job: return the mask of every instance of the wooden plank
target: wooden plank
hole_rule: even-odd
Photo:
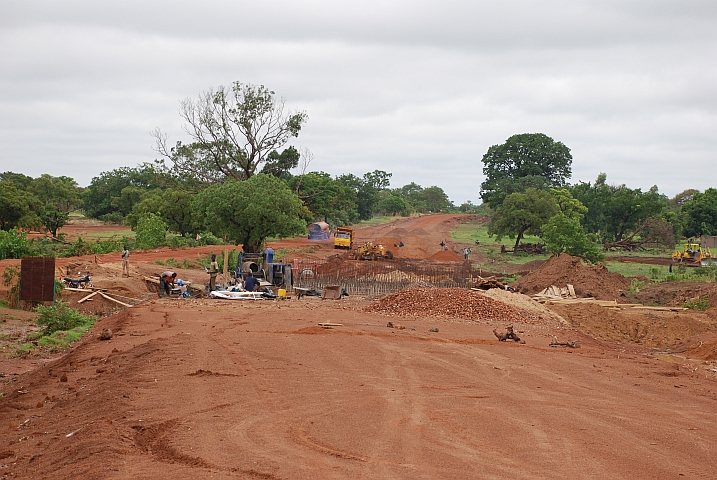
[[[94,292],[95,290],[90,289],[74,288],[70,287],[66,287],[63,289],[67,291],[82,292]]]
[[[78,299],[78,303],[82,303],[90,299],[101,292],[97,291],[93,292],[79,300]]]
[[[333,323],[320,323],[317,325],[324,327],[330,327],[339,326],[343,326],[343,324]]]
[[[577,298],[577,296],[573,285],[569,284],[567,284],[567,286],[569,293],[571,297]]]
[[[101,296],[107,299],[126,307],[132,307],[132,305],[122,302],[111,297],[102,292],[98,292]]]

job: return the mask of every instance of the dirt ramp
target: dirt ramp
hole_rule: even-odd
[[[619,300],[629,288],[631,280],[619,274],[609,272],[603,264],[596,266],[583,264],[580,258],[564,254],[557,257],[552,257],[541,266],[513,284],[516,289],[522,293],[529,294],[535,294],[552,285],[563,287],[568,284],[572,284],[578,296],[583,297],[592,297],[602,300]]]

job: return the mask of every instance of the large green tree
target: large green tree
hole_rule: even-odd
[[[8,231],[16,227],[40,226],[41,221],[35,212],[38,212],[42,207],[42,203],[30,193],[20,189],[13,183],[3,179],[0,183],[0,229]]]
[[[378,207],[381,199],[380,193],[388,188],[392,174],[381,170],[374,170],[376,171],[366,173],[360,178],[352,174],[345,174],[336,178],[337,181],[350,188],[356,193],[356,200],[358,213],[361,220],[368,220],[378,211]]]
[[[284,237],[306,233],[306,225],[301,216],[302,204],[297,195],[282,181],[271,175],[257,174],[244,181],[228,181],[223,184],[209,187],[199,193],[192,205],[198,215],[202,218],[207,229],[217,236],[229,239],[237,245],[241,244],[246,252],[258,252],[267,237]]]
[[[484,203],[488,204],[492,209],[496,209],[510,193],[524,192],[531,188],[541,189],[551,187],[563,187],[571,175],[572,158],[569,148],[542,133],[513,135],[502,144],[491,146],[483,157],[483,172],[487,179],[482,183],[480,193]]]
[[[668,198],[660,194],[656,186],[651,187],[648,191],[644,192],[640,189],[631,189],[624,185],[607,185],[605,173],[600,173],[594,184],[581,182],[569,188],[571,194],[589,209],[581,222],[588,232],[598,234],[603,242],[618,242],[628,236],[643,224],[650,218],[659,218],[665,215],[668,209]]]
[[[309,172],[303,175],[292,177],[288,182],[290,186],[310,212],[312,220],[321,220],[334,225],[346,225],[358,221],[358,214],[356,201],[357,195],[353,189],[333,178],[326,172]]]
[[[285,144],[289,138],[297,136],[308,117],[304,111],[285,112],[285,100],[276,98],[274,92],[265,87],[234,82],[230,87],[221,86],[204,92],[195,99],[187,98],[180,103],[180,114],[186,123],[185,129],[193,140],[189,147],[180,143],[170,149],[167,144],[167,136],[157,129],[154,133],[157,151],[173,162],[179,170],[185,169],[205,176],[206,181],[222,181],[226,178],[237,180],[247,179],[254,175],[271,153]]]
[[[687,236],[695,237],[703,235],[717,235],[717,189],[713,188],[709,188],[702,193],[698,192],[693,194],[691,200],[683,204],[682,211],[686,214],[687,218],[684,234]]]
[[[530,188],[524,193],[513,193],[507,196],[494,212],[488,227],[488,235],[495,235],[498,241],[504,237],[516,239],[515,245],[516,249],[525,234],[541,235],[541,226],[560,211],[556,201],[549,191]]]
[[[163,222],[169,231],[178,233],[182,235],[199,233],[202,222],[197,216],[192,206],[196,193],[177,188],[168,189],[157,189],[145,194],[141,200],[133,206],[132,213],[127,216],[126,223],[134,228],[140,219],[149,214],[156,214]]]
[[[580,222],[588,209],[572,196],[568,189],[551,189],[550,192],[554,199],[558,208],[558,213],[541,226],[542,237],[545,243],[546,250],[554,256],[564,252],[570,255],[580,257],[596,264],[605,257],[600,252],[598,246],[588,235]]]
[[[65,225],[69,218],[69,213],[77,208],[81,205],[80,189],[74,179],[64,176],[56,177],[46,174],[44,174],[35,179],[29,184],[28,189],[42,204],[42,208],[37,212],[44,226],[52,233],[53,237],[56,237],[58,229]]]
[[[147,191],[158,188],[164,188],[175,185],[176,181],[157,163],[144,163],[135,168],[123,167],[107,172],[103,172],[98,176],[93,178],[90,184],[83,193],[83,210],[88,217],[97,218],[117,212],[121,217],[131,213],[133,205],[139,200],[130,189],[124,191],[125,195],[123,199],[123,190],[128,187],[132,187],[140,191]]]

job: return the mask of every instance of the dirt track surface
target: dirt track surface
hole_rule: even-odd
[[[411,316],[390,316],[366,310],[372,301],[353,296],[334,302],[310,298],[283,301],[231,302],[202,299],[150,300],[100,320],[77,346],[63,356],[0,359],[0,478],[169,478],[322,479],[589,478],[717,478],[717,294],[710,286],[662,284],[642,292],[646,304],[657,298],[676,304],[707,294],[713,308],[705,312],[635,312],[569,306],[555,309],[561,318],[536,303],[521,316],[510,316],[524,344],[498,342],[491,330],[505,327],[507,322],[443,310],[429,317],[430,308],[412,304]],[[92,272],[97,285],[136,299],[148,295],[140,277],[165,268],[152,262],[169,257],[194,260],[225,247],[132,252],[132,278],[122,278],[119,253],[58,260],[60,267]],[[405,244],[396,256],[425,259],[441,252],[439,244],[461,216],[437,214],[358,229],[358,241],[401,238]],[[528,297],[495,291],[490,296],[515,308],[528,308]],[[104,315],[117,310],[117,304],[98,299],[81,305]],[[201,284],[208,278],[203,270],[176,269],[181,277]],[[272,243],[276,249],[317,245],[304,238]],[[580,349],[549,348],[552,339],[579,341]],[[335,254],[330,240],[308,255],[320,258]],[[649,348],[663,348],[668,343],[677,355],[651,355]],[[99,341],[99,334],[108,327],[114,334],[110,341]],[[319,321],[344,324],[329,330],[318,327]],[[84,293],[65,298],[74,306]],[[388,320],[401,327],[387,329]]]
[[[393,478],[679,478],[714,478],[717,474],[717,383],[714,373],[691,361],[672,363],[645,354],[635,347],[613,347],[563,329],[519,328],[526,345],[497,342],[491,330],[502,325],[446,319],[416,318],[405,320],[406,330],[386,328],[388,317],[361,312],[359,300],[332,302],[311,298],[281,302],[231,302],[200,300],[154,300],[101,320],[79,346],[58,361],[20,376],[3,386],[4,397],[0,401],[0,476],[4,478],[266,478],[270,479]],[[573,350],[548,348],[552,335],[579,341],[584,347]],[[327,331],[316,325],[322,320],[345,324]],[[115,333],[111,341],[99,341],[99,333],[108,327]]]

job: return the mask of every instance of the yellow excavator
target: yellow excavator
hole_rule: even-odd
[[[717,258],[711,254],[710,249],[692,241],[688,241],[683,251],[677,250],[672,255],[672,261],[678,265],[693,266],[697,267],[702,266],[706,266],[717,265]]]
[[[362,260],[392,259],[393,255],[391,251],[387,249],[381,244],[373,244],[373,242],[366,242],[360,246],[353,252],[354,258]]]

